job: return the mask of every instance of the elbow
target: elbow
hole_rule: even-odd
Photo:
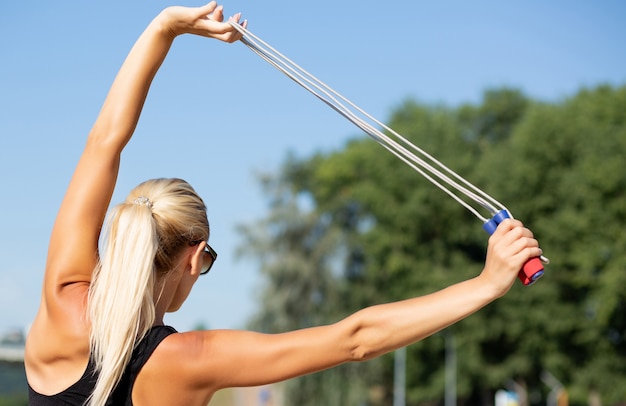
[[[366,348],[361,346],[351,349],[350,356],[350,362],[361,362],[369,360],[375,358],[375,355],[370,351]]]
[[[112,128],[104,128],[100,127],[94,128],[89,134],[85,148],[85,153],[95,155],[100,157],[109,156],[119,159],[122,151],[127,142],[128,136],[119,132]]]
[[[384,340],[372,340],[364,339],[362,337],[357,340],[357,344],[350,348],[350,362],[362,362],[370,360],[382,355],[390,351],[384,344]]]
[[[361,362],[370,360],[384,354],[390,350],[389,346],[391,342],[384,329],[378,328],[374,326],[370,326],[357,316],[355,322],[350,330],[350,335],[348,340],[349,346],[349,358],[351,362]]]

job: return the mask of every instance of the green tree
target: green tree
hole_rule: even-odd
[[[511,383],[529,389],[532,399],[544,398],[548,390],[541,381],[542,372],[548,371],[566,385],[572,404],[586,404],[589,393],[596,391],[607,405],[626,400],[623,383],[626,379],[626,279],[626,207],[624,195],[626,188],[626,89],[600,86],[557,103],[532,102],[513,89],[489,90],[480,106],[465,105],[455,109],[423,106],[409,100],[400,105],[390,119],[389,126],[501,201],[537,235],[547,255],[553,260],[542,280],[529,288],[517,283],[506,297],[452,327],[459,351],[457,393],[462,404],[491,404],[495,391]],[[300,160],[290,159],[273,183],[271,213],[262,228],[274,232],[248,235],[248,240],[264,250],[257,252],[268,278],[265,326],[283,319],[280,329],[323,323],[365,306],[425,294],[480,273],[484,259],[487,236],[473,216],[415,172],[369,139],[360,137],[347,143],[344,149]],[[408,347],[408,404],[440,403],[444,392],[444,339],[438,335]],[[374,367],[358,381],[362,387],[383,383],[388,404],[393,380],[391,357],[385,357],[379,375]],[[287,286],[300,298],[301,313],[289,315],[290,300],[276,300]],[[309,278],[321,271],[333,283],[313,284]],[[311,387],[334,381],[321,375],[311,381]],[[315,306],[316,289],[329,299]],[[306,213],[293,208],[304,199],[308,207]],[[318,399],[311,404],[355,404],[348,402],[323,402]]]
[[[342,281],[336,274],[338,268],[342,268],[343,249],[342,236],[339,229],[325,216],[321,216],[315,211],[307,211],[306,195],[297,193],[281,178],[261,177],[265,193],[270,197],[270,215],[257,223],[239,228],[245,242],[239,252],[243,255],[251,255],[260,260],[262,275],[267,279],[260,298],[264,308],[251,320],[250,328],[269,333],[276,333],[332,323],[343,317],[342,308],[338,303],[341,299]],[[367,395],[367,389],[355,376],[368,375],[368,370],[376,365],[372,362],[366,365],[344,365],[329,371],[290,380],[285,387],[287,404],[309,405],[330,404],[353,405],[360,404]]]
[[[486,165],[495,189],[501,191],[508,201],[514,202],[517,213],[535,232],[544,244],[544,250],[553,260],[546,277],[532,289],[514,291],[503,304],[519,303],[519,308],[535,309],[526,313],[512,308],[506,312],[520,322],[518,329],[542,334],[512,334],[508,341],[515,344],[513,354],[502,361],[511,371],[518,368],[518,374],[538,377],[544,368],[568,385],[571,403],[585,404],[590,389],[597,390],[606,404],[613,404],[626,399],[626,352],[625,325],[626,243],[624,228],[626,221],[626,116],[626,88],[612,89],[606,85],[590,90],[584,90],[558,104],[536,104],[528,112],[508,142],[494,149]],[[524,368],[516,362],[526,360]]]
[[[487,237],[474,217],[403,163],[367,139],[349,142],[344,150],[331,154],[325,159],[316,159],[302,166],[311,168],[310,178],[303,185],[315,198],[319,209],[338,218],[350,208],[357,207],[356,215],[361,219],[353,224],[367,224],[368,227],[354,227],[352,249],[357,253],[365,253],[362,278],[358,280],[350,279],[354,308],[428,293],[477,274],[484,258]],[[438,158],[459,173],[470,175],[475,171],[477,161],[484,152],[481,137],[464,137],[463,123],[478,121],[478,117],[472,118],[466,113],[460,121],[458,112],[446,109],[423,107],[408,100],[392,116],[390,126],[407,138]],[[408,397],[410,402],[439,401],[444,393],[444,341],[438,337],[415,344],[409,348]],[[463,374],[459,379],[459,396],[471,396],[473,391],[479,391],[483,384],[474,374]],[[387,357],[388,371],[385,375],[388,399],[392,388],[391,358]],[[470,358],[469,365],[480,365],[480,359]],[[457,336],[463,337],[464,329]]]

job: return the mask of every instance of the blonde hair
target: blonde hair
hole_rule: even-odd
[[[186,181],[179,179],[153,179],[138,185],[123,202],[112,209],[105,222],[100,259],[95,269],[89,291],[88,310],[91,326],[90,336],[91,354],[97,376],[95,388],[87,403],[91,406],[102,406],[114,390],[131,358],[133,349],[151,328],[155,318],[155,302],[153,295],[158,275],[163,276],[175,266],[175,261],[184,248],[198,242],[208,240],[209,230],[205,204],[192,187]]]

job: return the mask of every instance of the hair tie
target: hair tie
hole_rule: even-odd
[[[148,198],[144,196],[140,196],[134,200],[134,203],[140,206],[144,206],[144,205],[151,209],[152,209],[152,204],[151,202]]]

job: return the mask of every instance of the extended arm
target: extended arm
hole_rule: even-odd
[[[218,331],[199,333],[189,333],[186,339],[187,350],[196,347],[193,363],[197,368],[193,375],[204,385],[212,385],[214,389],[223,387],[257,385],[273,382],[328,368],[346,362],[367,360],[420,340],[437,332],[477,311],[489,303],[505,294],[516,280],[517,273],[527,259],[541,254],[538,244],[529,230],[516,220],[507,220],[501,224],[491,238],[484,270],[481,275],[425,296],[366,308],[334,324],[275,335],[234,331]]]

